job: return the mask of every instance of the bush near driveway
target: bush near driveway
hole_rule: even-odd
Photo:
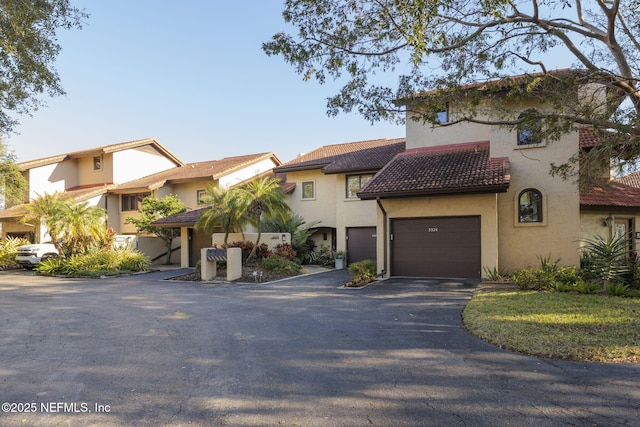
[[[136,250],[125,248],[118,248],[116,249],[102,250],[80,255],[76,255],[66,260],[59,258],[51,258],[40,263],[34,270],[41,274],[50,275],[86,276],[93,277],[107,275],[111,275],[124,274],[148,270],[150,262],[146,255]]]
[[[463,311],[463,324],[468,331],[482,339],[503,348],[538,357],[600,362],[640,362],[640,298],[618,298],[605,295],[582,295],[552,292],[514,291],[477,292]]]

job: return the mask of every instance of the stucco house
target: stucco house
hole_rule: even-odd
[[[273,168],[283,163],[273,152],[255,154],[244,155],[203,162],[189,163],[184,166],[161,172],[122,184],[109,192],[121,200],[118,225],[119,233],[125,235],[137,235],[135,226],[125,223],[127,217],[134,217],[138,215],[138,207],[125,203],[126,200],[140,200],[149,195],[160,198],[172,194],[179,198],[189,208],[186,212],[157,221],[157,226],[181,228],[181,236],[174,244],[174,250],[179,253],[171,260],[185,267],[194,266],[200,258],[200,248],[211,246],[211,236],[196,230],[195,225],[204,206],[200,200],[209,184],[226,188],[241,185],[253,179],[270,174]],[[138,247],[153,258],[164,257],[165,250],[153,236],[137,236]]]
[[[587,150],[600,142],[598,136],[586,126],[564,135],[557,141],[531,140],[505,127],[465,122],[442,126],[426,124],[409,116],[406,125],[406,150],[392,158],[357,194],[360,199],[376,203],[377,264],[379,273],[390,276],[480,278],[486,270],[498,269],[507,272],[539,264],[538,256],[560,259],[562,265],[579,265],[581,240],[599,235],[608,237],[616,233],[630,237],[630,254],[637,246],[636,224],[640,213],[640,194],[637,188],[611,180],[609,165],[602,165],[603,185],[581,190],[575,180],[552,177],[549,172],[551,163],[563,163],[581,150]],[[510,100],[514,118],[526,109],[545,107],[527,98]],[[451,99],[442,115],[442,123],[454,122],[462,98]]]
[[[29,191],[24,203],[0,211],[0,222],[2,226],[2,236],[25,237],[34,242],[45,242],[50,238],[42,225],[35,226],[21,222],[29,202],[44,194],[61,193],[78,202],[88,201],[90,205],[103,207],[107,213],[107,222],[105,226],[114,229],[120,239],[144,252],[153,260],[160,259],[167,253],[164,245],[157,237],[140,235],[132,224],[126,224],[126,218],[137,216],[140,203],[145,196],[162,197],[171,193],[182,200],[191,212],[201,207],[200,198],[209,184],[227,187],[242,184],[251,179],[270,173],[272,169],[282,163],[273,152],[237,156],[209,161],[185,164],[155,139],[143,139],[68,153],[25,162],[18,164],[28,182]],[[186,234],[174,243],[174,249],[178,252],[174,257],[175,261],[187,266],[195,264],[193,253],[199,254],[199,248],[210,245],[211,237],[193,231],[194,222],[191,227],[185,226]]]
[[[356,194],[380,169],[397,155],[405,150],[405,138],[362,141],[323,146],[300,156],[274,169],[276,173],[284,175],[283,187],[288,194],[288,202],[293,211],[303,217],[308,224],[315,223],[316,233],[311,237],[315,242],[317,251],[322,245],[332,249],[347,250],[349,261],[353,262],[365,259],[376,259],[376,201],[366,201],[359,198]]]
[[[289,202],[294,212],[301,214],[307,222],[319,221],[317,233],[312,237],[316,243],[347,251],[349,263],[367,258],[375,260],[380,274],[386,276],[480,278],[493,269],[507,272],[538,265],[541,258],[559,259],[562,265],[579,265],[581,248],[586,238],[628,236],[630,256],[634,256],[640,233],[635,232],[640,213],[640,175],[614,181],[607,161],[598,166],[600,184],[581,189],[576,180],[550,176],[550,165],[565,162],[578,152],[590,150],[603,141],[592,129],[582,126],[554,141],[532,139],[526,130],[514,131],[502,126],[455,121],[462,108],[459,103],[466,102],[464,96],[450,100],[438,117],[442,125],[431,125],[408,114],[405,139],[377,140],[324,146],[276,168],[275,172],[286,174],[285,188],[289,188]],[[509,110],[514,117],[531,108],[544,108],[534,98],[509,99]],[[592,95],[600,89],[586,81],[584,94]],[[504,84],[517,84],[517,79],[509,79]],[[421,93],[411,101],[419,105]]]
[[[34,242],[43,242],[47,240],[46,229],[42,226],[33,226],[19,222],[26,212],[25,205],[44,194],[63,193],[79,202],[88,201],[91,205],[100,206],[114,213],[113,202],[109,197],[109,192],[120,184],[154,173],[184,166],[184,163],[156,140],[149,138],[104,146],[23,162],[17,164],[28,182],[28,193],[23,204],[8,207],[0,212],[0,222],[2,226],[2,238],[9,236],[25,237]],[[109,218],[108,226],[112,226],[117,232],[117,215]]]

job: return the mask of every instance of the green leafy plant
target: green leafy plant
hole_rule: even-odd
[[[600,293],[602,289],[600,285],[598,283],[592,282],[581,282],[576,285],[576,290],[578,293],[585,294],[593,294]]]
[[[30,243],[27,239],[21,238],[8,237],[0,241],[0,270],[3,270],[17,267],[17,263],[15,261],[15,257],[17,253],[17,248],[20,246],[25,245]]]
[[[351,274],[351,284],[355,286],[359,286],[371,282],[375,278],[376,274],[376,264],[371,260],[366,260],[357,262],[350,264],[348,268]]]
[[[522,290],[550,290],[556,288],[556,277],[554,272],[546,271],[542,269],[530,269],[519,270],[512,273],[511,278],[512,283]]]
[[[605,288],[607,293],[613,296],[624,296],[627,292],[629,289],[629,285],[619,282],[615,283],[606,283]]]
[[[508,280],[508,274],[500,270],[496,267],[495,266],[491,269],[484,265],[483,269],[485,273],[486,278],[491,281],[498,282],[504,282]]]
[[[587,276],[600,282],[603,289],[606,283],[624,281],[625,277],[630,273],[630,266],[628,260],[628,242],[627,238],[623,236],[616,238],[605,239],[597,235],[595,238],[585,240],[581,261],[583,270]]]
[[[301,265],[284,257],[278,255],[274,255],[270,257],[264,258],[260,261],[260,265],[264,270],[269,271],[275,274],[283,274],[292,275],[299,274],[302,269]]]
[[[54,257],[43,260],[33,270],[44,275],[56,275],[61,273],[66,274],[65,269],[64,271],[65,262],[62,258],[58,257]]]

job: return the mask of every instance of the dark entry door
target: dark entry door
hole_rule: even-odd
[[[347,258],[349,263],[351,263],[368,259],[376,262],[376,227],[355,227],[351,228],[347,228]]]
[[[429,277],[481,278],[481,249],[480,216],[470,217],[445,217],[425,218],[393,219],[391,223],[391,272],[392,276]]]

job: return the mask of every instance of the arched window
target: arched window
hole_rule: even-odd
[[[518,222],[523,223],[534,223],[543,221],[543,212],[542,205],[543,199],[540,191],[533,189],[526,189],[521,192],[518,198]]]
[[[519,115],[518,119],[523,121],[518,128],[517,141],[518,146],[540,144],[541,140],[540,137],[540,133],[542,125],[541,119],[539,118],[532,117],[532,114],[535,114],[535,110],[531,110],[530,112],[526,112]]]

